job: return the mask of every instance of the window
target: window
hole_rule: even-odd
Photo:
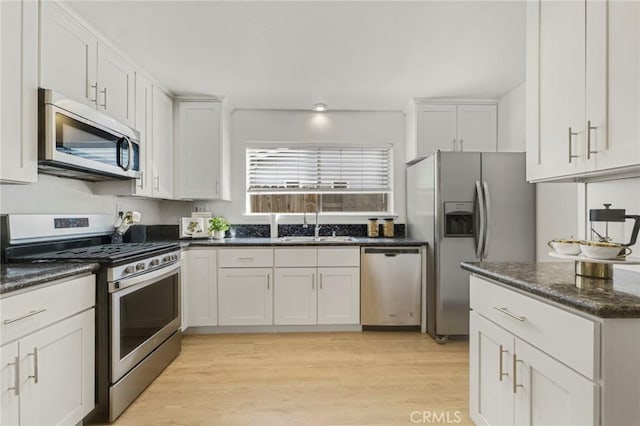
[[[284,146],[253,146],[246,149],[247,167],[247,209],[249,213],[301,213],[305,211],[305,203],[312,202],[318,205],[320,211],[340,213],[370,213],[381,212],[390,213],[392,204],[392,146],[377,147],[313,146],[297,144]]]

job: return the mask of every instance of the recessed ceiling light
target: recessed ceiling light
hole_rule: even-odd
[[[317,103],[313,105],[312,106],[312,111],[315,112],[326,112],[328,109],[327,105],[323,103]]]

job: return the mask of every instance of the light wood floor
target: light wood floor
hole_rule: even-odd
[[[184,337],[182,353],[128,409],[114,425],[243,425],[411,425],[411,412],[416,420],[422,420],[422,412],[434,413],[449,412],[449,419],[455,420],[456,411],[461,418],[460,424],[471,424],[468,414],[468,342],[461,341],[438,345],[428,336],[413,332],[365,332],[355,333],[246,334],[234,335],[190,335]],[[417,424],[434,424],[425,421]]]

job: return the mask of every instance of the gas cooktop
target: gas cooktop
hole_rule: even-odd
[[[149,243],[131,243],[103,244],[85,247],[80,247],[61,250],[26,255],[12,258],[27,261],[52,261],[59,260],[83,262],[91,261],[94,262],[115,262],[146,254],[154,254],[166,249],[176,249],[180,246],[176,243],[151,242]]]

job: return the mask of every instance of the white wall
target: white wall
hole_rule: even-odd
[[[505,94],[499,99],[498,106],[498,150],[504,152],[524,152],[526,143],[526,129],[525,125],[526,113],[526,84],[522,83]]]
[[[223,215],[234,223],[269,223],[269,217],[265,215],[249,216],[245,214],[246,194],[246,167],[245,150],[247,142],[273,141],[278,142],[368,144],[376,145],[393,143],[395,196],[394,204],[398,222],[405,223],[405,115],[399,111],[334,111],[320,114],[309,111],[277,110],[256,110],[238,109],[231,114],[231,202],[214,201],[193,203],[198,207],[210,210],[217,215]],[[331,219],[320,220],[343,223],[364,223],[367,218],[348,216],[331,216]],[[283,216],[280,223],[298,223],[301,219],[295,216]]]
[[[122,210],[139,210],[142,214],[142,224],[160,224],[160,202],[129,197],[121,197],[93,194],[93,183],[72,179],[67,179],[41,174],[38,177],[38,183],[23,185],[0,184],[0,213],[23,214],[72,213],[112,214],[116,215],[116,204]]]
[[[588,209],[603,208],[603,203],[611,203],[611,208],[617,208],[626,209],[627,215],[640,215],[640,178],[634,178],[632,179],[623,179],[604,182],[592,183],[586,185],[586,203],[585,219],[587,228],[585,231],[586,238],[592,238],[591,234],[588,228],[591,225],[588,221]],[[623,223],[609,223],[608,228],[609,235],[613,241],[618,242],[627,243],[630,238],[633,225],[633,220],[628,220]],[[633,251],[632,256],[640,260],[640,241],[631,247]],[[605,229],[605,223],[594,223],[593,226],[599,233],[604,235]],[[626,268],[640,271],[640,267],[629,267]]]

